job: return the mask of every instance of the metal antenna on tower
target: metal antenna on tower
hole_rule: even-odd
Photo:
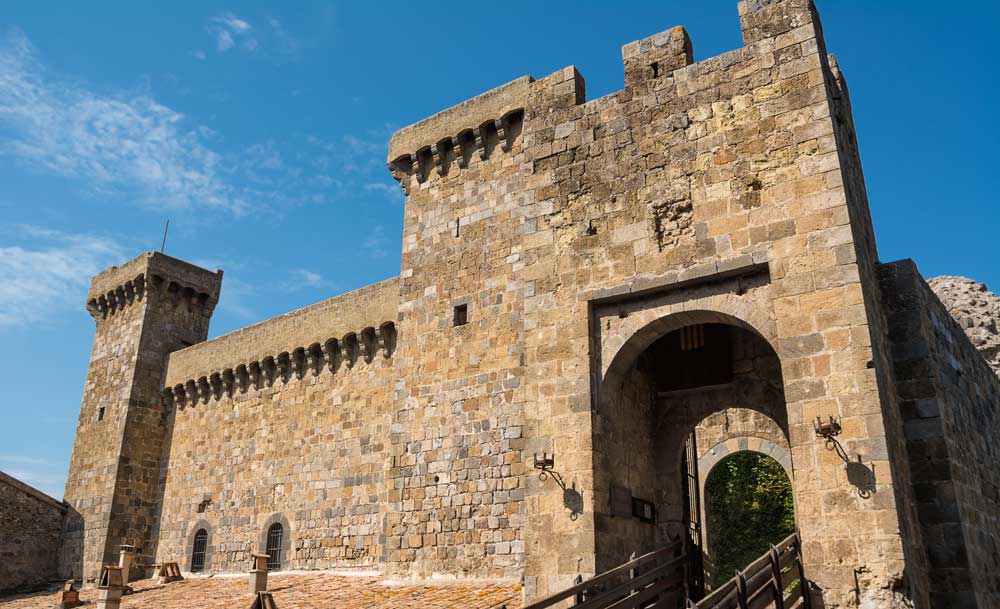
[[[169,226],[169,219],[168,219],[165,226],[162,243],[161,244],[161,253],[163,253],[165,248],[165,243]]]

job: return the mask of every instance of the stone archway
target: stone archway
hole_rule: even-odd
[[[702,472],[703,524],[702,547],[705,564],[706,579],[716,587],[729,579],[735,571],[743,569],[796,530],[791,471],[773,457],[758,450],[745,449],[733,451],[713,463],[707,471]]]
[[[692,497],[700,491],[700,482],[688,483],[688,465],[698,458],[690,453],[690,438],[703,419],[732,408],[757,412],[776,423],[787,447],[788,427],[780,362],[770,340],[745,318],[767,321],[750,306],[730,307],[728,312],[692,309],[645,321],[646,314],[634,314],[636,329],[624,340],[602,343],[602,353],[611,360],[602,369],[594,412],[594,473],[597,562],[599,571],[625,561],[632,552],[645,552],[686,534],[698,543],[699,507],[692,504]],[[765,325],[766,332],[773,338],[773,325]]]
[[[709,501],[706,485],[709,476],[715,467],[729,457],[743,453],[753,453],[772,459],[781,467],[790,484],[794,479],[792,457],[786,430],[774,420],[756,410],[747,408],[728,408],[704,418],[695,428],[695,441],[690,448],[697,457],[697,469],[700,516],[699,521],[702,525],[702,545],[706,548],[711,547],[713,530],[709,526],[707,508]]]

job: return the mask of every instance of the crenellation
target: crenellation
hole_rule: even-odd
[[[505,153],[510,152],[521,132],[524,116],[524,108],[514,108],[498,118],[493,118],[471,128],[464,129],[456,134],[389,160],[387,164],[391,174],[408,194],[410,177],[415,178],[419,184],[423,184],[434,172],[440,177],[447,175],[452,165],[457,165],[459,169],[468,169],[474,150],[480,161],[487,161],[496,148]]]
[[[104,294],[88,298],[86,308],[95,321],[103,320],[137,301],[141,301],[145,292],[145,274],[140,274],[135,277],[116,287]]]
[[[207,404],[210,399],[220,400],[224,394],[231,398],[235,392],[244,393],[252,386],[257,390],[273,387],[276,382],[285,385],[293,379],[300,381],[312,370],[312,376],[318,376],[326,366],[332,374],[336,372],[338,362],[344,362],[348,368],[353,367],[360,358],[370,364],[380,352],[385,359],[391,358],[396,347],[395,338],[396,332],[394,322],[385,322],[377,327],[369,326],[357,333],[350,332],[339,339],[331,338],[323,343],[315,342],[309,347],[298,347],[249,362],[238,364],[233,368],[222,369],[186,380],[178,379],[168,374],[162,394],[164,399],[171,404],[182,405],[194,405],[200,401]]]
[[[87,306],[98,321],[67,493],[78,516],[63,536],[81,548],[64,560],[91,571],[121,539],[142,540],[156,560],[190,566],[193,540],[203,528],[211,543],[210,572],[240,571],[274,524],[282,525],[282,569],[375,568],[399,577],[456,576],[523,579],[526,598],[537,598],[701,527],[690,490],[705,481],[688,467],[700,461],[706,471],[734,452],[755,451],[776,459],[789,475],[814,607],[923,606],[935,589],[962,607],[989,606],[995,595],[983,574],[996,570],[986,540],[954,536],[926,518],[927,510],[948,509],[948,529],[996,534],[995,450],[977,430],[991,428],[996,379],[938,305],[931,307],[914,271],[878,264],[845,79],[825,47],[818,15],[809,0],[748,0],[738,6],[745,46],[695,63],[687,31],[678,26],[623,46],[624,88],[588,102],[583,76],[572,65],[538,80],[525,76],[396,132],[388,145],[387,166],[405,194],[400,276],[204,341],[222,276],[152,253],[95,276]],[[816,417],[837,419],[848,464],[812,426]],[[938,548],[982,562],[943,568],[935,562]],[[535,452],[553,456],[553,477],[535,471]],[[635,498],[655,509],[651,521],[622,506]],[[921,358],[943,363],[929,383]],[[949,580],[955,567],[974,594]]]

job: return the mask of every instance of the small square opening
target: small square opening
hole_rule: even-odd
[[[468,308],[467,304],[462,304],[454,306],[453,319],[453,326],[459,326],[466,325],[468,322]]]
[[[105,407],[100,407],[98,411],[97,421],[99,422],[103,420],[105,413]]]

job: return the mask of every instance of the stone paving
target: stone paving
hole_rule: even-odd
[[[379,577],[346,576],[327,573],[308,574],[272,574],[269,579],[269,588],[279,609],[376,609],[383,608],[404,609],[408,608],[435,609],[453,608],[474,609],[491,609],[505,605],[509,609],[521,607],[521,589],[519,585],[480,581],[446,582],[396,582]],[[247,577],[220,577],[194,578],[162,585],[151,579],[133,582],[135,593],[124,597],[121,609],[249,609],[255,597],[246,593]],[[7,609],[51,609],[55,603],[55,593],[42,592],[28,595],[11,596],[0,600],[0,607]],[[97,590],[83,590],[80,595],[85,607],[96,607]]]

